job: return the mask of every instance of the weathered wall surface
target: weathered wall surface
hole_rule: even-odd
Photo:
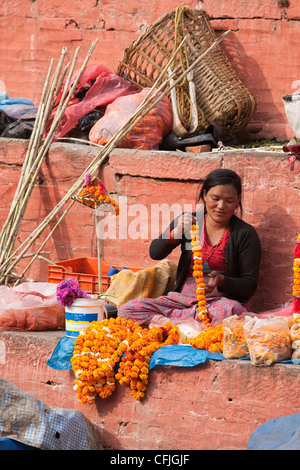
[[[0,7],[0,28],[1,32],[0,55],[1,64],[0,87],[6,89],[10,97],[23,97],[31,99],[38,105],[42,88],[51,58],[58,59],[63,45],[68,49],[67,57],[71,58],[76,48],[80,45],[81,51],[79,63],[85,55],[92,41],[100,38],[89,64],[104,64],[112,70],[116,69],[125,49],[150,25],[164,13],[177,7],[187,5],[192,8],[203,8],[211,16],[213,26],[218,33],[228,29],[232,31],[220,46],[239,76],[255,96],[258,103],[257,110],[248,129],[250,137],[274,137],[285,140],[293,137],[293,132],[287,122],[281,96],[294,92],[300,87],[299,65],[300,19],[300,6],[297,0],[282,1],[265,0],[252,2],[236,0],[221,2],[217,0],[195,0],[178,1],[170,0],[162,2],[156,0],[149,2],[134,0],[127,2],[101,0],[96,2],[89,0],[60,1],[56,0],[2,0]]]
[[[74,376],[72,371],[55,370],[46,365],[58,341],[65,332],[25,333],[0,332],[0,376],[49,405],[60,408],[77,409],[102,430],[103,446],[108,449],[146,450],[245,450],[252,432],[261,424],[272,419],[300,412],[298,387],[299,379],[299,366],[291,364],[275,364],[269,367],[256,367],[248,361],[238,360],[216,361],[208,360],[205,364],[189,367],[156,366],[149,373],[149,383],[145,398],[140,403],[134,400],[127,387],[118,386],[112,396],[104,400],[98,399],[95,405],[80,405],[73,390]]]
[[[180,211],[193,209],[199,180],[216,168],[231,168],[242,176],[244,190],[243,197],[244,220],[255,226],[260,237],[263,249],[259,287],[252,301],[252,307],[255,312],[279,307],[291,300],[293,277],[292,267],[295,242],[300,230],[299,193],[300,183],[299,162],[295,162],[295,171],[291,171],[285,152],[230,151],[197,154],[191,153],[115,149],[102,167],[100,175],[107,189],[120,204],[119,218],[104,216],[101,234],[103,260],[110,265],[145,267],[151,266],[157,263],[150,259],[148,251],[150,242],[169,222],[162,216],[164,207]],[[54,143],[43,165],[23,219],[17,243],[24,241],[63,197],[100,150],[92,146]],[[97,256],[95,223],[91,210],[75,202],[44,248],[49,254],[44,255],[55,262],[72,258]],[[1,138],[0,143],[0,227],[4,223],[20,176],[21,167],[26,151],[27,141]],[[37,259],[26,275],[36,280],[47,280],[47,263]],[[34,253],[50,231],[48,227],[35,242],[30,252]],[[176,248],[170,257],[177,263],[181,252]],[[58,220],[57,216],[50,224],[51,229]],[[167,212],[172,218],[173,212]]]

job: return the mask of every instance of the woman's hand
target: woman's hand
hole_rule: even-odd
[[[224,280],[224,276],[218,272],[216,271],[212,271],[212,272],[208,274],[209,279],[205,289],[205,293],[208,294],[212,292],[216,287],[221,287],[223,284]]]
[[[190,230],[191,230],[192,224],[196,223],[196,217],[194,216],[190,213],[184,213],[178,218],[176,227],[172,230],[171,234],[171,238],[177,240],[181,239],[183,234],[185,234],[187,238],[188,238]]]

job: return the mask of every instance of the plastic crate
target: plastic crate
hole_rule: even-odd
[[[78,281],[82,290],[83,290],[89,294],[99,294],[98,277],[98,258],[76,258],[67,260],[59,261],[57,265],[48,265],[48,282],[57,284],[63,280],[72,277]],[[102,288],[103,294],[107,290],[111,282],[110,276],[107,275],[109,270],[112,266],[108,265],[102,261]],[[137,271],[142,268],[129,267],[127,268],[133,271]],[[113,265],[114,268],[121,269],[121,267]]]

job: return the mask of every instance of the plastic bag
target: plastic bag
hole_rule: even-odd
[[[25,282],[16,287],[12,288],[5,286],[0,286],[0,330],[31,331],[37,331],[54,330],[60,328],[64,328],[65,324],[65,314],[64,307],[58,304],[56,296],[56,284],[37,282]]]
[[[66,109],[63,117],[55,135],[57,138],[65,135],[75,127],[83,116],[98,108],[105,108],[108,104],[113,102],[117,98],[128,94],[132,94],[139,91],[135,87],[103,65],[86,67],[79,80],[78,84],[70,101]],[[61,98],[64,87],[64,83],[55,103],[55,107],[50,117],[49,123],[45,134],[47,135],[56,112],[56,108]],[[77,70],[72,76],[69,89],[75,81],[79,71]]]
[[[293,93],[295,94],[286,95],[282,97],[282,98],[284,105],[286,115],[290,125],[292,128],[295,134],[296,138],[300,138],[300,94],[298,93]]]
[[[289,332],[289,319],[277,317],[271,318],[261,318],[253,317],[246,321],[243,328],[249,351],[251,362],[255,365],[271,365],[272,363],[291,359],[292,350],[291,345],[291,340]]]
[[[0,110],[4,111],[7,115],[13,118],[20,119],[35,119],[37,114],[38,109],[37,109],[32,101],[25,98],[7,98],[0,101]]]
[[[149,324],[149,329],[154,326],[163,327],[168,321],[174,325],[178,326],[180,333],[180,338],[179,343],[183,344],[181,339],[188,340],[195,338],[202,330],[206,328],[203,324],[197,321],[191,317],[187,319],[173,318],[169,318],[162,315],[156,315],[152,317],[152,318]]]
[[[293,315],[293,323],[290,327],[290,336],[292,341],[295,341],[300,340],[300,314],[298,313]]]
[[[293,315],[294,321],[293,325],[291,325],[290,330],[290,335],[292,343],[292,354],[291,359],[294,364],[300,364],[300,313],[296,313]]]
[[[223,354],[226,359],[235,359],[247,357],[249,356],[249,351],[246,339],[244,334],[243,327],[247,320],[247,317],[241,315],[241,316],[234,315],[223,319]]]
[[[164,97],[152,110],[148,112],[144,118],[132,129],[120,143],[117,147],[126,148],[134,148],[142,150],[154,150],[158,149],[164,138],[172,131],[173,121],[173,117],[171,104],[168,98]],[[123,97],[116,99],[113,103],[108,106],[104,115],[92,128],[89,135],[89,140],[102,145],[106,144],[123,126],[135,112],[147,94],[149,93],[149,89],[145,88],[140,92],[136,94]]]

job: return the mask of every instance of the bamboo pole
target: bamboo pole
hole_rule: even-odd
[[[95,47],[98,40],[95,40],[92,44],[88,53],[69,91],[68,88],[74,71],[80,48],[77,48],[75,53],[63,91],[62,98],[58,107],[49,132],[46,138],[41,145],[43,136],[61,86],[67,72],[68,66],[64,68],[62,75],[61,74],[66,51],[66,48],[63,49],[51,82],[50,78],[53,67],[53,59],[51,60],[43,90],[40,104],[28,148],[22,168],[21,175],[11,208],[0,235],[0,264],[10,255],[13,249],[18,230],[41,166],[52,142],[56,131],[67,106],[72,96],[80,78]]]
[[[97,246],[97,251],[98,271],[98,285],[99,295],[103,295],[102,276],[102,261],[101,248],[101,244],[100,237],[97,236],[97,228],[100,221],[100,218],[97,212],[97,207],[95,210],[95,223]]]
[[[16,250],[14,254],[7,259],[0,267],[0,271],[7,267],[3,275],[5,278],[24,255],[29,248],[45,229],[50,222],[57,214],[66,203],[83,184],[86,173],[95,172],[108,156],[109,154],[137,124],[160,100],[170,92],[172,88],[178,84],[205,56],[225,38],[230,31],[227,31],[221,36],[184,71],[174,82],[170,87],[165,85],[170,81],[170,77],[159,87],[159,91],[166,86],[163,92],[157,92],[153,93],[153,87],[138,109],[122,128],[117,132],[96,156],[83,173],[53,210],[50,212],[42,222],[27,238]],[[72,205],[72,202],[65,212],[61,215],[60,222],[70,209]],[[7,266],[14,256],[14,262]]]
[[[22,169],[21,177],[19,182],[7,221],[9,225],[9,231],[6,230],[6,242],[5,247],[1,246],[2,259],[4,255],[11,252],[13,248],[18,229],[24,213],[37,176],[37,173],[42,163],[43,156],[40,145],[46,125],[52,110],[51,104],[53,93],[56,89],[57,83],[64,59],[65,50],[63,50],[58,63],[54,76],[51,81],[49,89],[42,93],[42,100],[38,112],[34,127],[33,136],[30,140],[29,147],[26,154]],[[53,60],[51,61],[49,71],[52,69]],[[46,85],[48,85],[49,72],[46,81]]]

